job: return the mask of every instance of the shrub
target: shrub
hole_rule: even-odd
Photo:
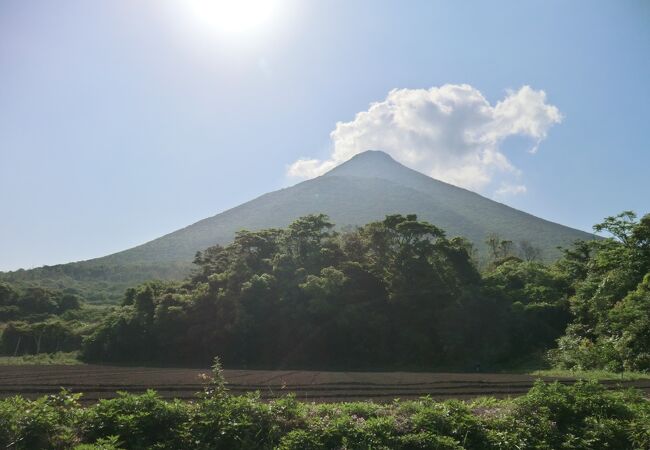
[[[74,450],[123,450],[120,446],[119,440],[117,436],[108,436],[110,437],[98,439],[95,443],[91,444],[81,444],[74,447]]]
[[[461,450],[464,448],[456,442],[453,438],[447,436],[443,436],[430,432],[420,432],[415,434],[408,434],[399,438],[398,443],[398,448],[404,450],[434,449],[437,450]]]
[[[298,429],[299,430],[294,430],[286,434],[281,440],[278,446],[278,450],[318,450],[323,448],[323,444],[319,436],[306,430]]]
[[[32,401],[17,397],[0,401],[0,448],[19,449],[74,449],[81,450],[175,449],[199,450],[274,449],[288,450],[335,449],[390,449],[405,450],[428,449],[457,450],[464,449],[633,449],[650,448],[650,403],[637,391],[609,391],[595,382],[579,382],[574,385],[537,382],[527,395],[513,400],[484,399],[468,404],[457,401],[436,402],[428,398],[412,401],[397,401],[385,405],[368,402],[313,404],[301,403],[291,396],[268,402],[261,401],[258,394],[231,396],[223,389],[207,389],[196,402],[163,401],[153,390],[141,395],[123,394],[82,409],[78,402],[79,396],[66,392]]]
[[[270,449],[280,441],[280,425],[275,421],[270,405],[261,402],[258,393],[241,396],[227,396],[219,398],[205,399],[199,402],[191,422],[191,434],[198,448],[213,449],[234,449],[241,448]]]
[[[80,396],[79,394],[71,394],[64,390],[59,394],[42,397],[34,401],[27,400],[20,397],[14,397],[0,402],[0,441],[6,448],[19,449],[51,449],[68,448],[73,445],[77,435],[75,427],[76,417],[79,411],[79,405],[77,401]]]
[[[569,448],[582,449],[605,448],[628,449],[639,448],[636,443],[643,440],[642,436],[634,436],[630,431],[630,427],[634,422],[635,417],[647,413],[649,407],[646,401],[640,395],[627,392],[609,392],[601,385],[595,382],[581,381],[572,386],[566,386],[556,382],[549,385],[538,381],[527,395],[516,400],[516,406],[509,420],[512,430],[526,437],[528,446],[544,448]]]
[[[187,448],[189,444],[188,421],[190,417],[189,411],[191,406],[180,401],[163,401],[154,391],[150,390],[140,396],[121,392],[116,399],[100,400],[98,404],[84,412],[82,427],[82,434],[85,441],[94,442],[99,439],[107,439],[115,435],[126,449],[146,449],[150,448],[165,449]]]
[[[412,422],[415,429],[448,436],[453,438],[464,447],[479,449],[485,448],[486,437],[481,423],[477,417],[473,415],[468,405],[458,401],[448,401],[443,403],[437,402],[428,399],[423,404],[422,409],[414,414],[412,418]]]

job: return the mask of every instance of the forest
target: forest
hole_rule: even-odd
[[[5,355],[15,355],[66,352],[79,351],[84,334],[89,332],[91,326],[99,321],[104,308],[89,305],[77,294],[68,290],[56,290],[35,286],[18,287],[0,282],[0,329],[2,333],[0,339],[0,352]]]
[[[411,215],[396,215],[339,233],[324,214],[301,217],[285,229],[239,232],[231,245],[211,247],[195,255],[196,270],[182,282],[151,281],[125,291],[122,306],[95,310],[73,294],[33,287],[17,290],[4,283],[0,289],[0,312],[5,323],[0,345],[5,355],[79,349],[84,361],[208,365],[216,354],[231,367],[363,369],[384,368],[476,370],[515,367],[522,364],[550,364],[558,368],[648,371],[650,362],[650,215],[638,218],[630,211],[608,218],[593,228],[607,237],[578,242],[563,251],[563,257],[551,264],[540,263],[536,249],[491,235],[486,239],[491,252],[488,263],[479,269],[477,254],[465,238],[447,238],[444,231]]]
[[[541,263],[536,248],[488,235],[489,261],[481,266],[472,244],[460,237],[448,238],[443,230],[412,215],[397,215],[339,232],[324,214],[301,217],[285,229],[239,232],[231,245],[211,247],[196,254],[194,273],[182,282],[151,281],[126,290],[120,307],[103,307],[86,304],[75,292],[0,284],[0,319],[3,323],[0,347],[5,356],[79,350],[83,361],[207,366],[217,354],[228,367],[275,368],[459,370],[467,371],[514,368],[524,364],[582,370],[643,371],[650,370],[650,214],[639,219],[628,211],[606,219],[593,228],[607,237],[574,243],[554,264]]]

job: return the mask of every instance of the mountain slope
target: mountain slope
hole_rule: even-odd
[[[265,228],[286,226],[298,217],[311,213],[326,213],[337,226],[358,225],[381,219],[386,215],[416,213],[420,219],[426,220],[444,229],[449,236],[464,236],[471,240],[481,252],[485,250],[484,240],[489,233],[497,233],[502,237],[516,242],[525,240],[542,249],[544,259],[550,260],[560,255],[556,246],[567,246],[577,239],[591,239],[593,235],[541,219],[468,191],[431,178],[398,163],[385,153],[377,151],[369,151],[358,155],[322,176],[290,187],[266,194],[246,203],[134,248],[93,260],[45,268],[48,274],[64,273],[68,278],[130,283],[154,277],[173,278],[186,273],[195,252],[216,244],[225,244],[231,241],[236,231],[243,229],[254,230]],[[24,272],[21,276],[36,279],[43,277],[43,268]]]
[[[258,198],[140,246],[99,259],[116,264],[131,262],[145,263],[167,261],[190,260],[196,251],[217,243],[228,243],[238,229],[258,230],[262,228],[286,226],[298,217],[311,213],[325,213],[338,225],[359,225],[397,213],[416,213],[420,217],[446,230],[449,236],[461,235],[468,238],[481,248],[487,235],[494,232],[513,241],[527,240],[542,249],[546,258],[551,259],[559,255],[555,247],[568,245],[575,240],[593,238],[590,234],[541,219],[468,191],[431,178],[398,163],[385,153],[377,151],[368,151],[356,156],[322,176],[291,187],[266,194]]]

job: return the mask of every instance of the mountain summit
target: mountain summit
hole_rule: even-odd
[[[228,244],[239,229],[255,230],[274,227],[285,227],[298,217],[313,213],[325,213],[337,226],[360,225],[381,219],[390,214],[417,214],[419,218],[444,229],[449,237],[460,236],[468,238],[485,255],[485,239],[491,232],[514,242],[527,241],[542,250],[542,257],[549,261],[559,256],[558,246],[567,246],[578,239],[592,239],[593,235],[542,219],[499,203],[472,192],[434,179],[400,164],[387,154],[380,151],[367,151],[355,156],[321,176],[265,195],[139,246],[118,253],[88,261],[26,271],[28,279],[40,279],[39,273],[63,274],[76,280],[81,276],[86,280],[126,280],[130,283],[157,277],[162,278],[177,277],[186,273],[196,252],[216,244]]]
[[[390,178],[390,174],[404,169],[410,170],[396,161],[388,154],[382,151],[376,150],[368,150],[354,156],[344,163],[330,170],[323,176],[347,176],[345,175],[385,178]]]

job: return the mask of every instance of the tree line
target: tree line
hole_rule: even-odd
[[[650,371],[650,214],[639,219],[628,210],[593,227],[606,238],[578,242],[563,251],[563,257],[551,264],[539,263],[539,251],[526,243],[514,244],[494,234],[487,237],[490,263],[479,268],[477,253],[470,242],[460,237],[449,238],[441,229],[412,215],[393,215],[361,227],[338,232],[324,214],[301,217],[286,228],[238,232],[231,245],[211,247],[196,254],[194,273],[180,282],[151,281],[126,290],[121,306],[105,309],[88,306],[75,292],[0,284],[0,322],[4,322],[0,348],[4,355],[78,350],[85,361],[207,365],[218,354],[227,365],[240,367],[392,368],[478,370],[548,362],[560,368]]]
[[[284,229],[239,232],[229,246],[214,246],[196,254],[194,275],[182,282],[150,282],[127,291],[121,308],[116,309],[84,342],[82,355],[87,361],[175,363],[205,365],[217,354],[227,365],[245,367],[405,368],[473,370],[490,367],[506,367],[533,357],[540,357],[562,336],[573,319],[572,300],[577,279],[569,273],[566,261],[548,266],[535,261],[529,248],[526,257],[515,256],[512,245],[492,235],[495,251],[489,268],[479,272],[471,243],[462,238],[448,238],[443,230],[412,215],[393,215],[346,232],[336,232],[328,217],[321,214],[302,217]],[[567,250],[567,261],[574,250]]]
[[[25,286],[19,287],[6,283],[0,283],[0,347],[0,353],[6,355],[18,355],[75,351],[80,349],[84,333],[88,333],[90,324],[99,322],[100,308],[88,306],[80,296],[70,290],[52,289],[35,286]]]

